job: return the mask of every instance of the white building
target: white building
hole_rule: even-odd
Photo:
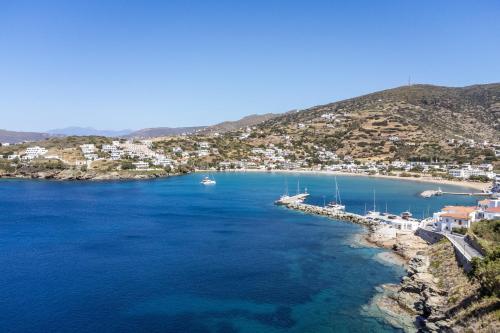
[[[82,144],[84,145],[80,145],[81,150],[84,155],[87,154],[91,154],[95,152],[95,148],[96,149],[94,144]]]
[[[490,207],[492,208],[487,208],[483,213],[484,220],[485,219],[490,220],[500,220],[500,207]]]
[[[449,232],[453,230],[453,228],[469,228],[472,223],[480,219],[481,215],[476,207],[472,206],[446,206],[439,212],[433,214],[434,226],[439,231],[445,231]]]
[[[204,142],[199,142],[198,144],[199,148],[203,149],[207,149],[210,148],[210,144],[208,142],[202,141]]]
[[[327,120],[331,120],[335,118],[335,114],[333,113],[324,113],[326,114],[322,114],[321,117],[322,118],[326,119]]]
[[[141,143],[149,148],[151,148],[153,144],[153,141],[151,140],[141,140]]]
[[[208,149],[201,149],[197,151],[197,156],[200,157],[205,157],[210,155],[210,153]]]
[[[449,169],[448,174],[456,178],[467,179],[471,177],[472,176],[484,176],[490,179],[494,179],[496,175],[494,172],[486,171],[482,170],[478,168],[474,168],[470,166],[468,166],[463,168],[457,169]]]
[[[28,147],[25,152],[25,154],[23,157],[23,159],[28,159],[30,160],[46,154],[48,152],[45,148],[37,146],[33,146],[35,147]]]
[[[88,160],[95,160],[99,159],[98,155],[95,153],[86,153],[88,154],[84,154],[85,159]]]
[[[149,163],[148,163],[144,161],[137,161],[139,162],[134,162],[133,164],[137,170],[145,170],[149,168]]]

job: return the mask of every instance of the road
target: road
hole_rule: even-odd
[[[455,234],[447,233],[441,233],[446,236],[459,251],[462,252],[469,261],[473,258],[478,257],[482,259],[483,257],[477,250],[472,247],[465,241],[464,236],[460,236]]]

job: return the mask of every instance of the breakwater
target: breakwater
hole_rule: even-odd
[[[290,202],[282,205],[290,209],[301,211],[305,213],[319,215],[328,217],[333,219],[345,221],[363,225],[368,226],[373,226],[377,223],[368,219],[361,215],[332,209],[327,207],[323,207],[307,204],[300,202]]]

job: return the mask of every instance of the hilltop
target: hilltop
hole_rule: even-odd
[[[254,114],[247,116],[235,121],[227,121],[214,125],[208,127],[204,129],[201,133],[205,134],[212,133],[223,133],[232,131],[236,131],[248,127],[257,125],[271,119],[274,119],[282,114],[268,113],[266,114]]]
[[[284,144],[288,141],[295,146],[301,146],[306,150],[313,146],[326,146],[341,155],[349,155],[357,159],[370,158],[383,159],[436,158],[446,159],[452,156],[470,156],[470,152],[455,149],[457,142],[469,140],[494,142],[500,140],[500,83],[455,88],[427,85],[416,85],[400,87],[328,104],[318,106],[276,117],[259,125],[258,141],[268,141]]]

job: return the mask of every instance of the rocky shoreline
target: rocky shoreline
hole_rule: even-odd
[[[435,278],[428,272],[429,262],[427,255],[429,245],[413,233],[398,233],[395,239],[387,237],[381,228],[370,228],[365,238],[368,243],[384,248],[391,249],[406,262],[407,275],[402,278],[400,284],[385,284],[378,287],[378,293],[364,309],[366,314],[382,318],[394,326],[402,329],[406,332],[436,332],[449,327],[442,316],[437,315],[436,305],[442,302],[441,297],[435,286]]]
[[[115,171],[107,172],[85,171],[69,169],[63,170],[53,170],[34,172],[0,173],[0,178],[19,179],[35,179],[58,180],[62,181],[81,180],[132,180],[149,179],[181,175],[178,173],[168,173],[161,171],[156,172],[147,171],[149,172],[129,171]]]
[[[369,232],[364,235],[365,241],[369,244],[390,249],[407,263],[406,268],[407,273],[401,280],[399,284],[384,284],[377,288],[378,293],[374,297],[362,310],[365,315],[379,318],[394,326],[402,329],[406,332],[465,332],[469,328],[474,327],[474,331],[490,332],[488,325],[498,326],[498,322],[488,323],[485,331],[482,320],[470,315],[471,310],[470,305],[479,302],[478,284],[467,277],[455,259],[453,246],[446,240],[430,245],[420,238],[412,233],[400,233],[393,239],[388,238],[380,227],[371,227]]]

